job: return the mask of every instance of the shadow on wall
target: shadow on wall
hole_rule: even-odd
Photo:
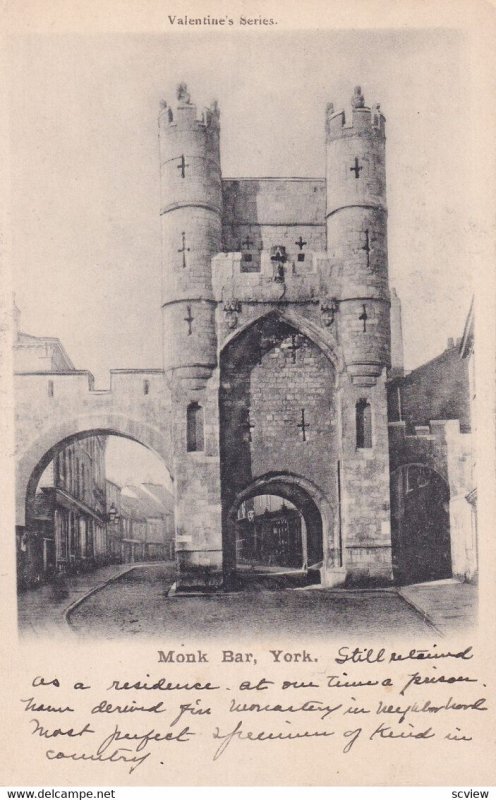
[[[451,577],[451,560],[449,506],[449,489],[443,478],[433,470],[420,464],[409,464],[396,469],[391,476],[391,507],[393,567],[395,581],[400,584],[416,583],[443,579]]]

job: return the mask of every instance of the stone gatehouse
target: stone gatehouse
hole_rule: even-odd
[[[307,566],[317,569],[326,586],[393,580],[387,387],[391,364],[391,296],[388,282],[385,121],[379,105],[367,106],[359,86],[353,90],[351,117],[329,104],[325,112],[326,178],[224,178],[220,161],[220,113],[216,102],[199,114],[184,84],[179,85],[175,103],[163,106],[159,119],[161,185],[163,370],[114,371],[109,392],[95,392],[89,373],[50,374],[51,392],[46,391],[47,373],[17,375],[18,525],[30,527],[25,515],[37,476],[56,451],[74,437],[111,433],[135,439],[161,455],[174,481],[178,590],[228,588],[236,566],[236,522],[241,505],[254,497],[273,494],[290,502],[300,514],[306,529]]]

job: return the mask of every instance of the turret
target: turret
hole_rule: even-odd
[[[220,251],[222,202],[219,139],[219,111],[216,101],[198,117],[196,107],[191,101],[185,83],[177,87],[177,102],[174,108],[164,103],[159,118],[161,180],[161,205],[163,264],[162,296],[164,370],[180,370],[176,375],[194,379],[208,376],[216,361],[215,310],[212,293],[211,258]]]
[[[351,121],[347,122],[344,111],[335,112],[332,104],[328,104],[326,117],[327,187],[327,248],[333,268],[332,274],[338,282],[339,318],[339,331],[345,362],[351,377],[379,375],[390,360],[389,303],[387,256],[387,216],[385,170],[385,119],[378,104],[372,108],[366,106],[360,87],[356,87],[352,100]]]

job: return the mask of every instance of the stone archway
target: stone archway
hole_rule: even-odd
[[[169,470],[163,455],[167,450],[154,429],[147,425],[124,418],[91,416],[59,422],[34,441],[18,462],[16,539],[18,586],[24,588],[55,576],[63,563],[67,569],[91,569],[106,562],[110,554],[106,541],[107,512],[105,474],[103,462],[106,438],[112,436],[129,439],[149,449]],[[41,492],[37,491],[41,476],[51,462],[57,463],[57,475],[63,475],[61,484],[58,478]],[[98,483],[92,484],[91,499],[83,487],[93,468],[90,463],[97,465]],[[76,460],[71,459],[67,449],[72,443],[90,440],[88,447],[77,451]],[[65,455],[62,463],[56,457],[64,451]],[[76,500],[71,500],[71,495],[76,490]],[[66,479],[69,474],[70,489]]]
[[[228,574],[233,572],[236,568],[236,560],[234,546],[236,535],[236,526],[238,511],[242,504],[255,497],[262,495],[272,495],[288,501],[294,505],[303,518],[306,530],[306,547],[305,568],[318,568],[324,562],[325,556],[324,542],[332,529],[332,510],[317,488],[300,476],[289,474],[280,474],[266,475],[257,479],[237,496],[227,515],[227,526],[224,538],[225,570]]]
[[[335,369],[339,371],[342,367],[342,357],[333,333],[328,328],[324,333],[321,327],[314,321],[289,307],[281,307],[276,309],[266,310],[252,317],[229,334],[224,340],[221,348],[223,353],[237,339],[241,337],[250,329],[268,319],[276,319],[291,326],[296,332],[302,334],[310,340],[324,353]]]
[[[393,570],[395,581],[399,583],[414,583],[448,578],[452,576],[451,565],[450,526],[449,508],[450,494],[448,485],[441,475],[429,466],[419,463],[409,463],[396,468],[391,474],[391,511]]]
[[[165,435],[152,425],[122,415],[105,413],[101,415],[84,415],[59,421],[54,420],[53,425],[32,441],[29,447],[17,458],[16,473],[16,527],[24,527],[26,518],[26,498],[34,491],[42,473],[57,452],[73,440],[94,435],[115,435],[130,439],[148,448],[162,459],[171,476],[170,463],[170,444]]]

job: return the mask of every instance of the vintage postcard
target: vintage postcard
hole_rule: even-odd
[[[3,8],[3,206],[2,389],[2,624],[2,786],[488,786],[494,784],[494,626],[494,212],[495,208],[494,7],[485,3],[335,3],[164,4],[105,1],[97,7],[50,1]]]

